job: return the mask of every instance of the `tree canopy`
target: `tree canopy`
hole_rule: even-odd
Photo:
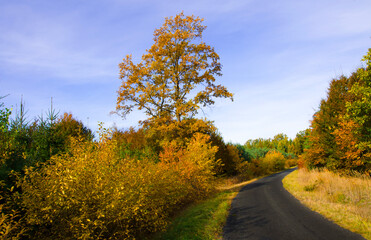
[[[322,100],[319,109],[315,114],[312,121],[309,136],[309,148],[305,151],[304,160],[308,167],[325,167],[331,170],[354,171],[371,174],[371,84],[371,48],[363,59],[367,67],[359,68],[348,77],[344,76],[332,80],[328,91],[327,98]]]
[[[215,76],[221,76],[221,66],[219,55],[215,52],[213,48],[202,41],[202,34],[206,27],[202,25],[203,19],[193,16],[185,16],[182,12],[174,17],[166,18],[164,23],[161,28],[155,30],[154,35],[154,43],[148,51],[142,57],[142,61],[136,64],[132,62],[132,55],[127,55],[119,65],[122,82],[118,92],[116,111],[125,117],[134,109],[142,110],[153,120],[164,118],[174,120],[179,122],[188,118],[192,118],[197,114],[199,109],[215,103],[214,98],[229,98],[233,100],[233,95],[224,86],[215,84]]]

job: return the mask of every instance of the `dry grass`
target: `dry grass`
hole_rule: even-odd
[[[343,227],[360,234],[367,239],[371,239],[371,178],[364,176],[348,177],[350,176],[341,176],[328,171],[307,171],[303,169],[292,173],[286,177],[283,181],[285,188],[303,203],[313,210],[318,212]]]
[[[241,189],[243,187],[257,180],[258,178],[251,179],[246,181],[242,181],[242,182],[236,177],[231,177],[233,178],[229,178],[220,180],[219,181],[217,184],[217,190],[222,191],[231,191],[236,192],[238,193]]]

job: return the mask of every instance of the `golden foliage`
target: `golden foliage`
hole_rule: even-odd
[[[99,142],[84,142],[77,140],[72,141],[71,151],[67,154],[52,157],[51,161],[34,168],[26,169],[25,176],[18,182],[23,189],[22,203],[26,211],[26,219],[28,224],[41,226],[37,238],[72,239],[133,239],[143,233],[159,231],[165,228],[168,222],[168,216],[181,205],[207,195],[213,190],[212,182],[215,164],[214,156],[217,149],[208,142],[209,137],[203,134],[195,134],[184,148],[170,142],[160,155],[161,162],[157,163],[149,159],[137,160],[129,158],[121,159],[117,154],[117,141],[108,139],[112,134],[108,131],[103,131]]]
[[[188,144],[186,148],[183,148],[176,145],[176,142],[172,142],[165,146],[164,150],[160,155],[161,162],[158,166],[165,167],[168,165],[173,167],[178,170],[177,174],[179,175],[181,186],[188,186],[188,196],[189,200],[197,199],[197,196],[206,196],[213,190],[213,179],[218,163],[215,159],[215,154],[217,151],[217,147],[212,147],[209,141],[209,136],[197,132]]]
[[[238,172],[242,179],[250,179],[255,176],[259,176],[274,173],[283,170],[286,168],[296,165],[297,161],[294,159],[288,158],[286,159],[282,153],[276,150],[270,150],[265,156],[259,159],[253,159],[251,162],[245,161],[240,162],[237,166]]]
[[[266,154],[264,158],[261,159],[261,165],[264,170],[268,173],[272,173],[278,171],[283,170],[285,166],[285,157],[280,152],[273,150],[271,150]]]
[[[147,144],[154,146],[160,151],[171,142],[176,145],[180,147],[185,147],[188,142],[196,135],[194,134],[201,133],[207,135],[211,135],[217,130],[211,121],[200,119],[186,119],[179,122],[179,121],[162,118],[154,121],[147,121],[143,123],[143,125],[146,131],[146,136]]]
[[[310,168],[321,168],[325,167],[333,171],[339,171],[346,172],[357,171],[361,173],[371,174],[371,143],[370,139],[371,133],[371,60],[371,49],[363,58],[366,63],[367,67],[358,69],[348,77],[342,76],[331,81],[326,98],[322,100],[318,111],[313,118],[309,135],[309,147],[305,152],[303,158],[303,163]]]
[[[119,65],[120,69],[120,77],[123,81],[118,93],[116,110],[125,116],[131,112],[134,108],[145,111],[148,116],[155,119],[160,118],[175,119],[178,121],[189,118],[193,118],[199,109],[199,108],[214,104],[213,98],[232,98],[232,94],[223,86],[215,84],[215,76],[221,76],[221,66],[218,55],[213,48],[202,42],[202,32],[206,27],[201,24],[203,20],[198,17],[192,16],[185,16],[182,12],[174,17],[166,18],[165,22],[161,28],[155,30],[154,35],[154,43],[144,56],[139,64],[133,64],[131,55],[127,55]]]
[[[19,214],[15,211],[14,210],[9,213],[5,213],[4,208],[5,208],[4,204],[0,204],[0,240],[2,240],[13,239],[11,240],[21,239],[21,237],[26,231],[26,229],[21,225],[21,221],[18,219],[20,218]],[[2,200],[1,198],[0,196],[0,200]]]
[[[223,155],[219,157],[221,157],[221,161],[223,165],[222,170],[224,169],[227,174],[233,175],[238,174],[242,174],[243,172],[241,164],[242,164],[242,159],[240,155],[241,155],[239,149],[234,145],[229,143],[227,144],[226,145],[226,154]]]
[[[346,169],[355,169],[359,166],[365,165],[365,157],[362,158],[363,153],[361,148],[358,145],[359,141],[357,133],[358,124],[351,120],[340,119],[339,128],[335,129],[334,134],[336,143],[338,147],[340,158],[345,165]],[[365,153],[370,154],[371,153]]]

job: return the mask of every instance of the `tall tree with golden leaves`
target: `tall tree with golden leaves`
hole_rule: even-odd
[[[118,92],[116,111],[125,117],[134,109],[144,110],[151,120],[164,119],[174,120],[180,122],[185,119],[193,118],[201,107],[203,107],[214,104],[214,98],[229,98],[233,100],[233,96],[224,86],[215,84],[215,76],[222,76],[221,71],[222,66],[218,55],[213,48],[202,41],[202,34],[206,27],[202,25],[203,19],[193,16],[185,16],[182,12],[174,17],[166,18],[165,22],[161,28],[155,30],[154,35],[154,43],[150,49],[142,56],[142,61],[136,64],[132,62],[132,55],[127,55],[119,65],[122,82]]]

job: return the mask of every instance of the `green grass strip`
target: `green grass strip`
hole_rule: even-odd
[[[174,239],[181,240],[218,240],[222,239],[222,235],[223,227],[226,221],[230,208],[232,200],[238,193],[242,187],[256,180],[256,178],[248,181],[242,182],[235,184],[230,183],[220,188],[218,193],[208,199],[190,206],[178,215],[172,222],[165,232],[159,233],[155,236],[154,240],[170,240]]]
[[[213,197],[198,204],[192,206],[188,208],[177,217],[174,220],[167,230],[159,235],[154,239],[159,240],[179,239],[180,240],[208,240],[221,239],[220,236],[222,232],[222,229],[228,214],[231,202],[231,201],[236,194],[234,191],[224,191],[217,194]]]

